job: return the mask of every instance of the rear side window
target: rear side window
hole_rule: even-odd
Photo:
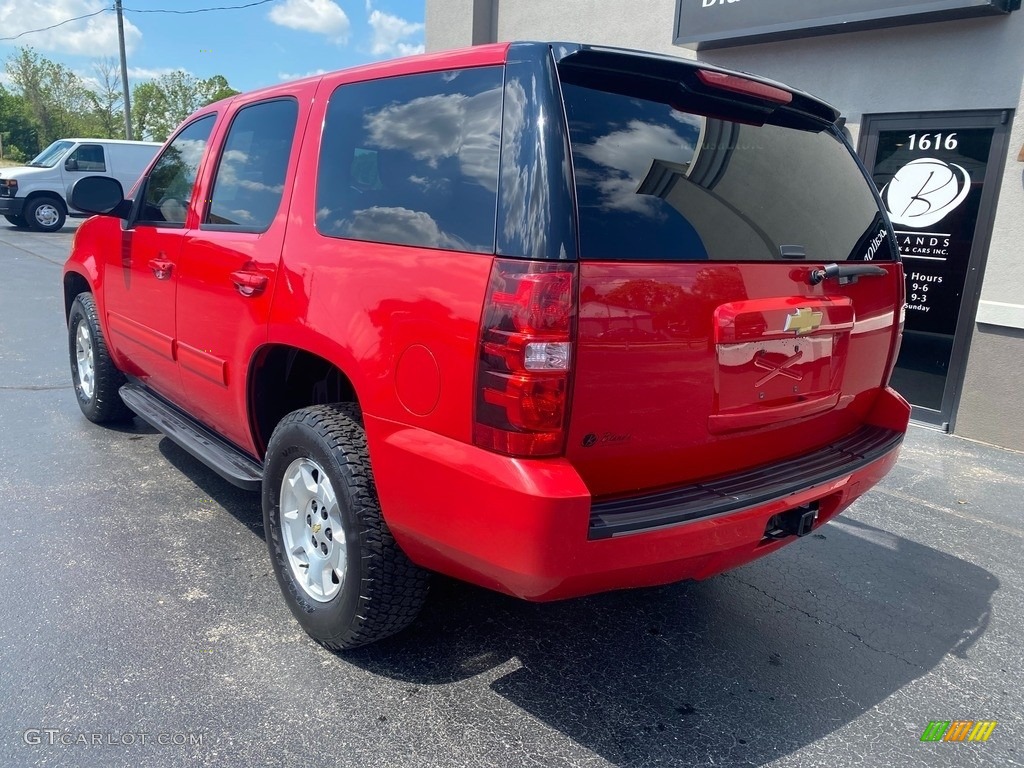
[[[206,228],[261,232],[267,229],[280,207],[298,113],[296,99],[286,98],[247,106],[238,112],[231,124],[218,165],[209,208],[205,220]]]
[[[502,67],[481,68],[404,76],[341,86],[332,95],[327,111],[318,173],[316,224],[319,231],[327,236],[444,249],[488,253],[494,251],[494,239],[501,125]]]
[[[659,86],[646,81],[633,96],[619,83],[616,94],[603,90],[598,79],[575,72],[563,86],[577,191],[582,259],[689,261],[693,260],[766,261],[788,258],[827,261],[894,258],[891,243],[885,244],[887,229],[870,187],[846,144],[826,130],[814,131],[769,124],[758,126],[684,111],[655,100]],[[676,91],[665,85],[666,99]]]

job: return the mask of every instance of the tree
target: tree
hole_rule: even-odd
[[[223,76],[217,75],[203,81],[183,70],[176,70],[151,81],[138,84],[133,90],[133,126],[139,137],[146,137],[163,142],[183,120],[199,108],[215,101],[240,93],[231,87]]]
[[[230,97],[238,94],[241,92],[230,87],[226,78],[221,75],[214,75],[214,76],[202,82],[201,90],[204,101],[204,105]]]
[[[92,108],[93,119],[100,136],[106,138],[125,138],[122,107],[121,73],[118,65],[113,58],[107,57],[94,61],[93,68],[97,83],[97,87],[86,94]]]
[[[166,110],[163,93],[155,82],[150,81],[136,84],[132,91],[132,112],[133,133],[136,138],[141,139],[145,138],[163,141],[167,135],[166,130],[163,125],[163,116]]]
[[[6,70],[19,95],[24,99],[29,119],[37,129],[39,143],[44,146],[57,139],[75,135],[86,122],[85,118],[89,113],[88,90],[81,79],[65,66],[41,56],[31,48],[25,47],[6,59]]]
[[[0,85],[0,140],[3,146],[2,158],[20,162],[32,157],[40,151],[39,140],[36,130],[28,116],[27,106],[24,99]]]

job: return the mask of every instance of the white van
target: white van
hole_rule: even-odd
[[[117,179],[126,190],[131,188],[160,148],[161,143],[102,139],[69,138],[55,141],[25,166],[0,169],[0,213],[15,227],[51,232],[61,229],[69,212],[68,197],[71,185],[79,178],[86,175],[104,175]]]

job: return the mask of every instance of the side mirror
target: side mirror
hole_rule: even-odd
[[[72,157],[66,160],[64,166],[66,170],[71,171],[78,171],[78,166],[77,159]]]
[[[103,176],[87,176],[77,180],[72,184],[70,196],[70,205],[74,208],[89,213],[114,216],[125,220],[130,215],[131,207],[131,201],[125,200],[122,185],[115,179]]]

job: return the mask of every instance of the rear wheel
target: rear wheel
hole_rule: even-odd
[[[104,423],[128,420],[134,415],[122,401],[118,390],[125,381],[123,374],[116,368],[109,354],[100,326],[93,296],[86,292],[78,295],[72,304],[68,319],[69,335],[69,354],[73,383],[79,406],[86,418],[95,423]]]
[[[18,228],[27,228],[28,224],[27,220],[21,215],[5,215],[4,218],[11,224]]]
[[[269,441],[263,483],[263,503],[266,537],[275,573],[291,611],[311,638],[332,650],[345,650],[370,643],[405,629],[416,618],[428,592],[428,574],[410,562],[395,542],[383,518],[369,464],[365,435],[358,406],[347,404],[313,406],[292,412],[280,422]]]
[[[31,199],[25,204],[24,215],[28,225],[32,230],[44,232],[56,232],[62,228],[66,220],[66,215],[63,204],[56,197],[48,196],[40,196]]]

